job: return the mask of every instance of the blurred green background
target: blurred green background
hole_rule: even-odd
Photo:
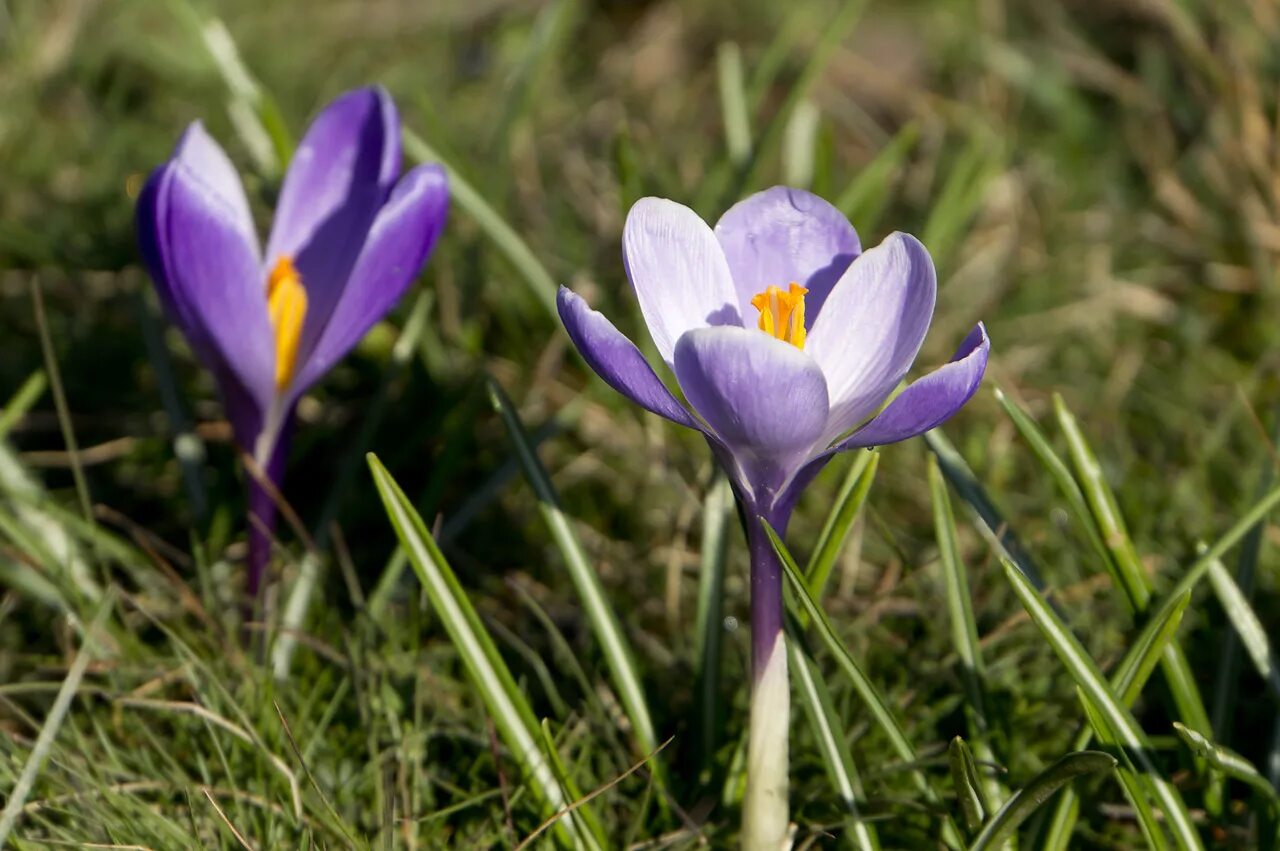
[[[486,795],[501,768],[460,666],[406,574],[380,624],[364,611],[395,543],[364,469],[362,451],[375,450],[429,522],[518,675],[534,683],[555,642],[528,597],[583,659],[584,679],[528,686],[539,711],[580,723],[567,746],[590,789],[628,768],[626,749],[590,746],[611,723],[609,696],[572,591],[481,383],[490,374],[515,400],[640,659],[659,731],[684,779],[686,820],[655,818],[635,778],[601,796],[615,835],[719,846],[733,833],[733,811],[699,790],[690,726],[693,611],[703,502],[713,469],[701,441],[621,401],[578,361],[547,305],[548,283],[569,283],[639,340],[644,330],[620,264],[620,229],[628,206],[644,194],[676,198],[713,220],[738,197],[779,182],[808,186],[845,210],[869,246],[894,229],[918,234],[938,264],[939,307],[920,366],[943,362],[970,326],[984,319],[994,342],[987,387],[945,430],[1033,556],[1070,622],[1105,666],[1125,650],[1134,624],[1043,472],[990,392],[996,386],[1051,427],[1051,394],[1060,393],[1093,446],[1157,590],[1245,510],[1276,463],[1277,255],[1280,250],[1280,4],[1266,0],[918,0],[904,3],[489,0],[180,3],[136,0],[12,0],[0,4],[0,399],[46,366],[31,289],[38,285],[99,532],[132,548],[94,564],[137,596],[133,642],[91,674],[102,694],[81,698],[37,791],[47,799],[79,789],[80,759],[103,766],[94,783],[172,778],[163,791],[101,794],[29,816],[30,837],[168,844],[151,816],[185,824],[206,848],[231,840],[183,783],[241,787],[274,802],[283,795],[251,755],[217,757],[199,720],[141,714],[154,730],[134,730],[117,697],[148,685],[174,699],[215,699],[174,672],[197,668],[262,725],[275,722],[268,693],[308,725],[333,706],[311,766],[347,820],[397,848],[507,844],[502,805]],[[234,629],[207,630],[199,611],[231,616],[243,533],[241,480],[214,387],[159,312],[134,248],[133,199],[189,121],[202,119],[240,168],[265,230],[281,164],[253,130],[262,114],[295,139],[329,97],[372,81],[388,87],[411,129],[522,239],[547,274],[510,258],[485,215],[455,200],[448,229],[416,288],[306,400],[284,490],[304,525],[325,539],[326,558],[292,679],[280,684],[226,648],[241,642]],[[964,729],[955,651],[937,614],[942,596],[922,441],[885,449],[875,485],[825,606],[941,778],[947,740]],[[957,508],[998,726],[996,751],[1014,787],[1066,750],[1081,715],[1071,683],[1011,595],[990,546]],[[83,604],[56,559],[34,560],[19,533],[21,500],[8,476],[0,541],[0,683],[58,682],[72,651],[66,619]],[[1275,704],[1248,663],[1225,662],[1230,628],[1212,598],[1196,598],[1180,633],[1208,705],[1221,701],[1219,737],[1265,770],[1280,754],[1273,742]],[[886,847],[928,847],[936,827],[853,697],[836,694]],[[73,520],[79,499],[53,397],[44,393],[8,431],[9,456]],[[1079,847],[1143,847],[1116,784],[1094,783],[1083,805]],[[798,722],[793,807],[805,842],[839,819]],[[0,688],[0,747],[17,766],[53,690]],[[791,527],[792,550],[807,554],[847,464],[822,476]],[[725,666],[731,735],[742,725],[746,630],[728,633]],[[299,829],[269,807],[236,804],[267,846],[302,847]],[[1269,527],[1263,541],[1254,607],[1267,626],[1280,618]],[[734,527],[724,612],[746,622],[745,558]],[[1248,818],[1230,810],[1206,823],[1205,836],[1233,849],[1253,841]],[[1169,706],[1157,682],[1139,705],[1139,718],[1168,737]],[[302,542],[284,527],[277,608],[294,578]],[[167,565],[159,585],[139,581],[155,556]],[[414,310],[427,324],[396,355]],[[516,800],[521,836],[539,822]],[[185,473],[175,444],[196,452]]]

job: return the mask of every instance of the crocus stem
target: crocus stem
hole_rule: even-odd
[[[752,643],[752,665],[753,683],[758,682],[771,656],[777,636],[783,629],[782,567],[758,516],[748,509],[746,521],[750,560],[750,596]],[[786,518],[763,516],[780,536],[785,535]]]
[[[273,532],[275,528],[277,511],[276,500],[265,486],[251,473],[246,472],[248,494],[248,560],[246,580],[246,595],[251,605],[259,597],[266,568],[270,560]],[[261,474],[268,480],[278,493],[282,485],[291,423],[287,423],[282,430],[265,464],[259,462]]]
[[[744,803],[741,845],[743,851],[781,851],[789,847],[788,827],[789,743],[790,697],[783,620],[781,565],[757,516],[748,510],[747,531],[751,563],[752,679],[748,736],[747,785]],[[785,532],[787,517],[766,517],[780,535]]]

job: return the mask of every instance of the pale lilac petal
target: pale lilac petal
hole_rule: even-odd
[[[238,383],[244,395],[264,410],[274,393],[274,340],[267,316],[265,291],[256,244],[245,232],[239,214],[208,178],[195,175],[185,160],[175,160],[155,172],[140,201],[138,211],[142,248],[166,309],[187,335],[196,353],[214,372]]]
[[[923,433],[939,425],[965,405],[978,389],[984,374],[989,354],[990,342],[983,325],[979,324],[967,336],[950,362],[906,387],[881,413],[847,439],[836,446],[835,451],[894,443]]]
[[[327,323],[310,353],[303,349],[298,360],[302,364],[292,390],[296,396],[316,381],[350,350],[372,326],[391,310],[421,270],[445,223],[449,199],[447,176],[439,165],[422,165],[411,170],[402,178],[376,219],[338,302],[329,315]]]
[[[825,200],[805,190],[777,186],[743,199],[727,211],[715,226],[715,233],[724,250],[735,284],[744,325],[755,325],[757,310],[751,306],[751,298],[772,285],[785,289],[792,281],[806,287],[806,328],[812,327],[832,288],[862,250],[857,233],[842,213]]]
[[[905,375],[917,355],[931,321],[936,297],[936,276],[931,259],[922,244],[909,234],[893,233],[878,246],[863,253],[836,284],[807,338],[805,350],[819,363],[827,379],[831,402],[831,417],[824,434],[824,442],[830,442],[857,425],[876,411]]]
[[[689,208],[667,199],[643,198],[632,207],[624,227],[623,242],[624,263],[638,299],[642,313],[658,351],[668,365],[672,364],[676,343],[687,330],[712,326],[742,324],[737,298],[724,254],[711,229]]]
[[[558,311],[567,333],[588,365],[612,388],[645,409],[687,427],[702,430],[700,426],[662,382],[634,343],[623,334],[601,313],[590,308],[584,299],[565,287],[560,287],[557,298]]]
[[[688,402],[730,450],[747,485],[757,491],[775,491],[812,452],[827,420],[828,402],[826,382],[817,364],[800,349],[752,329],[722,327],[692,330],[680,338],[675,349],[675,373]]]
[[[301,345],[303,352],[311,349],[323,331],[362,250],[369,230],[400,174],[399,120],[391,97],[381,88],[366,88],[343,94],[327,106],[313,121],[293,155],[281,191],[265,258],[267,273],[283,255],[291,258],[307,289],[308,309]]]

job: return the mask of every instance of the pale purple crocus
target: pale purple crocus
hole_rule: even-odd
[[[420,165],[401,175],[399,118],[391,98],[382,88],[366,88],[340,95],[315,118],[295,152],[284,179],[264,254],[243,185],[229,158],[198,121],[187,127],[170,160],[152,173],[137,203],[140,248],[163,306],[217,382],[238,444],[274,486],[280,486],[296,401],[362,338],[395,304],[421,270],[445,222],[448,203],[447,179],[439,165]],[[253,476],[248,476],[250,510],[248,592],[256,595],[268,559],[275,514],[274,500]]]
[[[912,383],[888,403],[918,354],[934,312],[937,277],[929,254],[915,237],[898,232],[864,253],[854,228],[831,204],[806,191],[779,186],[747,198],[730,209],[712,229],[691,209],[669,200],[645,197],[630,210],[623,233],[623,260],[655,347],[683,392],[687,406],[671,392],[637,348],[611,322],[566,287],[559,290],[559,312],[568,333],[588,364],[612,387],[647,410],[702,433],[728,475],[746,516],[751,565],[753,704],[743,847],[772,847],[786,827],[786,673],[780,564],[757,518],[764,518],[782,536],[800,493],[838,452],[901,441],[934,428],[960,409],[977,390],[987,363],[990,342],[981,323],[969,333],[950,362]],[[776,735],[757,735],[758,722],[771,727]]]

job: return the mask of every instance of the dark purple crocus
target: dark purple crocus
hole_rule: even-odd
[[[187,127],[170,160],[152,173],[136,206],[141,251],[167,314],[186,336],[194,352],[216,378],[237,443],[276,487],[281,483],[293,414],[299,397],[353,347],[395,304],[422,268],[444,224],[448,205],[447,177],[439,165],[419,165],[402,176],[398,116],[390,96],[379,87],[345,93],[327,106],[308,128],[285,175],[264,255],[246,195],[233,164],[198,121]],[[250,510],[248,592],[256,595],[268,557],[275,514],[274,502],[252,476],[248,476]]]
[[[751,616],[753,636],[753,702],[743,846],[772,847],[786,824],[786,661],[781,638],[783,619],[781,567],[756,517],[763,517],[782,535],[801,491],[837,452],[901,441],[934,428],[960,409],[975,393],[985,370],[990,344],[981,323],[968,334],[952,361],[911,384],[885,406],[915,360],[932,318],[937,279],[930,255],[916,238],[898,232],[864,253],[854,228],[832,205],[809,192],[778,186],[738,202],[711,229],[689,208],[666,199],[643,198],[630,210],[623,233],[623,261],[658,353],[672,371],[689,405],[679,402],[635,346],[610,321],[565,287],[559,291],[559,312],[568,333],[588,364],[612,387],[647,410],[702,433],[727,472],[746,516],[751,562]],[[783,741],[761,742],[756,730],[765,717]]]

